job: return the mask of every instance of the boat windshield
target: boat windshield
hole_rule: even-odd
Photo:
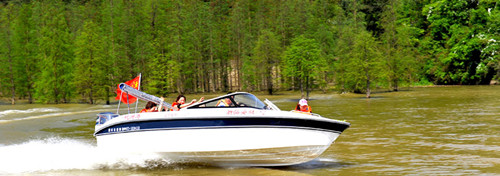
[[[251,107],[261,109],[265,109],[266,105],[255,96],[251,94],[247,93],[242,93],[240,94],[232,94],[214,99],[208,100],[207,101],[200,104],[189,107],[187,108],[217,108],[236,107]]]

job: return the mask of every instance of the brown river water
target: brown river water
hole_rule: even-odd
[[[108,155],[98,152],[93,134],[95,121],[95,114],[108,111],[115,112],[117,105],[95,105],[75,104],[53,105],[0,105],[0,175],[471,175],[500,175],[500,86],[452,86],[441,87],[414,88],[397,92],[377,93],[370,99],[365,99],[363,95],[351,94],[332,94],[313,93],[309,102],[314,112],[325,117],[349,121],[352,125],[320,157],[310,162],[298,165],[285,167],[256,167],[230,168],[202,165],[194,163],[179,163],[165,158],[159,159],[147,155],[133,156],[120,156]],[[256,94],[262,100],[267,98],[283,110],[292,110],[301,96],[297,94],[277,92],[279,95]],[[187,98],[199,98],[200,95],[191,95]],[[204,98],[211,98],[216,95],[208,95]],[[140,103],[138,107],[143,107],[145,103]]]

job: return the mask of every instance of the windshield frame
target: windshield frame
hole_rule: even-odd
[[[195,109],[214,108],[248,108],[263,109],[267,109],[267,105],[259,99],[254,95],[246,92],[236,92],[234,93],[233,93],[206,100],[202,102],[194,104],[188,107],[185,108],[188,109]],[[254,105],[248,105],[245,103],[236,101],[235,99],[238,99],[238,96],[243,97],[252,97],[249,100],[253,101]],[[229,106],[218,106],[212,104],[219,102],[217,101],[224,101],[222,100],[227,99],[231,100],[231,105]]]

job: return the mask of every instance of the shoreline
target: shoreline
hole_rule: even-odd
[[[486,86],[500,86],[500,85],[496,84],[490,85],[422,85],[409,87],[400,87],[399,91],[394,91],[384,88],[373,89],[371,93],[372,95],[375,94],[391,93],[403,91],[410,91],[415,88],[423,88],[446,87],[463,87]],[[282,90],[280,91],[275,91],[273,95],[268,95],[266,91],[260,91],[248,92],[260,97],[266,98],[264,97],[288,96],[296,94],[298,99],[302,98],[299,90]],[[310,92],[310,98],[316,95],[335,95],[364,96],[364,93],[340,92],[335,89],[327,89],[326,91],[320,90],[314,90]],[[212,92],[208,93],[194,93],[184,94],[188,100],[197,99],[197,100],[201,97],[205,97],[206,100],[209,99],[226,94],[225,92]],[[0,105],[12,105],[10,101],[10,97],[0,97]],[[168,103],[170,100],[174,101],[178,94],[171,93],[164,97]],[[16,99],[16,105],[22,105],[29,104],[27,99]],[[114,105],[118,104],[118,100],[114,100],[114,96],[110,98],[110,105]],[[99,100],[93,105],[106,105],[105,100]],[[68,103],[58,103],[61,104],[87,104],[89,103],[78,102],[72,101]],[[55,104],[57,103],[37,103],[31,104]],[[231,92],[237,92],[236,90]]]

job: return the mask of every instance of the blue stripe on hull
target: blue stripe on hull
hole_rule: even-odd
[[[96,136],[100,135],[139,131],[158,130],[167,129],[180,129],[185,128],[189,129],[194,128],[224,128],[247,127],[277,127],[300,128],[311,128],[319,130],[331,131],[341,133],[350,126],[348,124],[328,122],[304,119],[295,119],[273,118],[213,118],[209,119],[167,119],[163,120],[141,121],[121,123],[101,130],[95,133]]]

